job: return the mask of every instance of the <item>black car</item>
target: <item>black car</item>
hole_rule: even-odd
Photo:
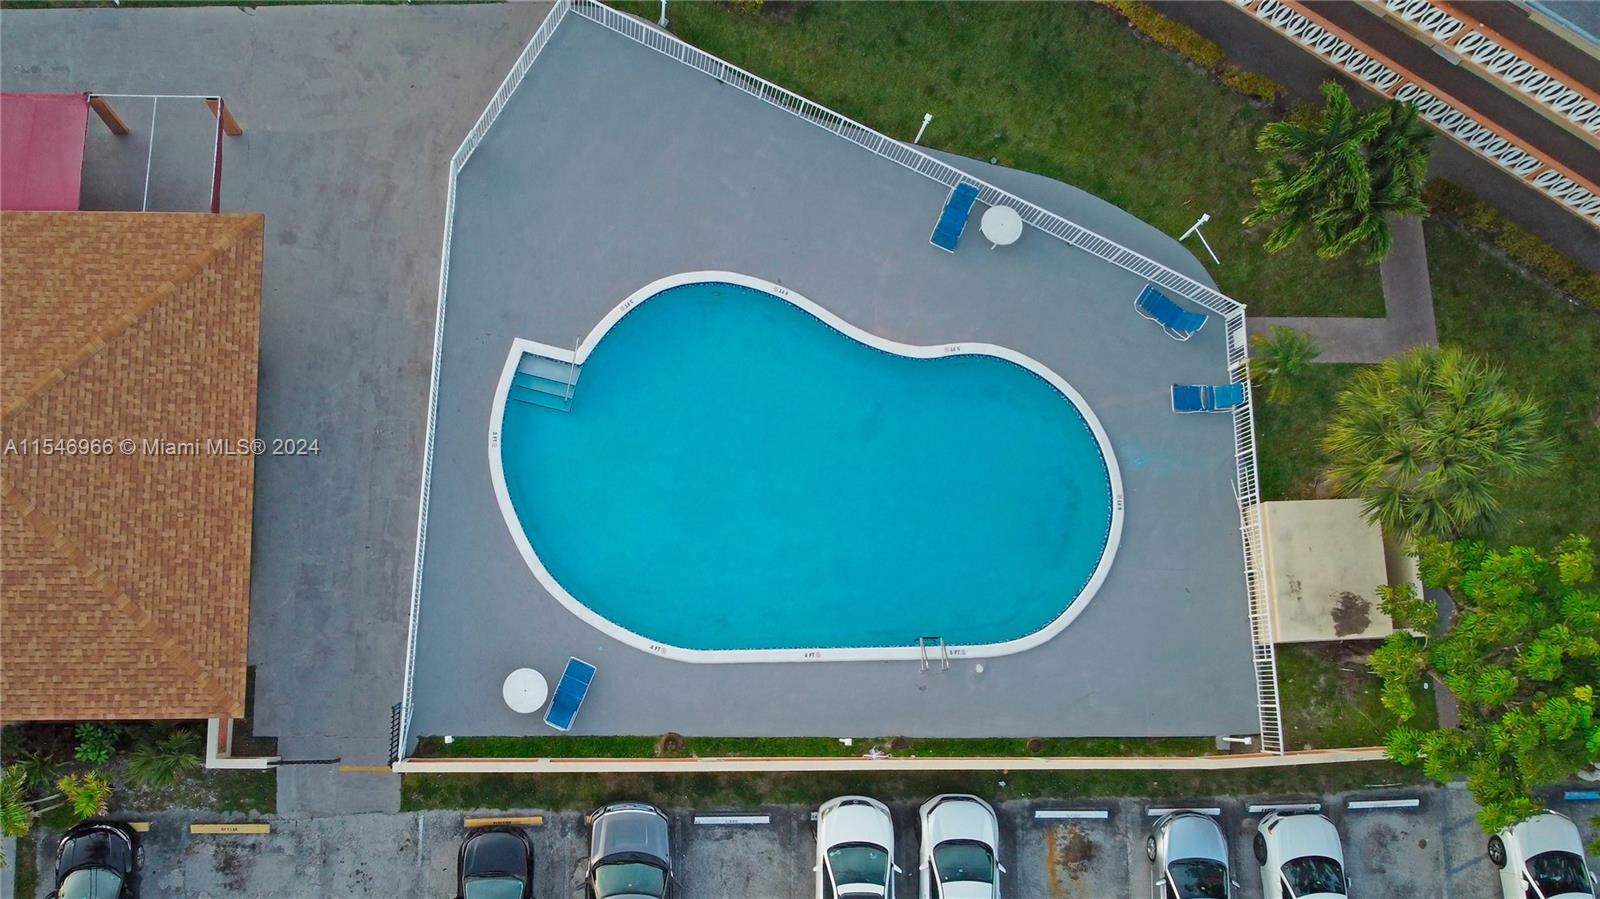
[[[54,899],[137,899],[139,871],[143,856],[136,833],[129,827],[118,822],[86,821],[71,828],[60,840],[56,854],[55,887],[50,896]]]
[[[614,803],[601,808],[590,815],[591,844],[585,880],[587,899],[671,899],[676,893],[671,857],[668,819],[664,813],[652,806],[638,803]]]
[[[522,829],[508,826],[497,826],[472,830],[463,842],[459,853],[457,899],[533,899],[534,861],[531,842]]]

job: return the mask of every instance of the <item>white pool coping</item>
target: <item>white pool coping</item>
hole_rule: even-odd
[[[862,330],[789,288],[752,276],[726,271],[695,271],[666,276],[641,287],[608,312],[573,351],[521,338],[513,339],[490,409],[487,445],[489,468],[496,498],[506,525],[524,560],[542,587],[577,617],[608,636],[653,655],[692,663],[720,663],[921,660],[924,651],[918,646],[785,648],[773,649],[705,650],[672,646],[634,632],[596,612],[568,592],[545,567],[528,540],[507,490],[500,449],[501,427],[510,387],[523,355],[533,353],[582,365],[597,344],[625,315],[647,299],[676,287],[705,282],[726,283],[763,291],[806,312],[852,340],[875,349],[918,360],[963,355],[986,355],[1016,364],[1046,381],[1072,403],[1093,434],[1106,467],[1112,498],[1111,520],[1100,558],[1087,583],[1056,618],[1034,632],[1012,640],[985,644],[947,644],[950,658],[988,658],[1013,654],[1042,645],[1064,630],[1086,608],[1104,582],[1119,544],[1124,516],[1124,494],[1119,468],[1106,432],[1084,398],[1062,377],[1035,359],[1006,347],[976,341],[924,346],[899,343]]]

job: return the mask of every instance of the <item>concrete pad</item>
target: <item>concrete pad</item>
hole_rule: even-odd
[[[1394,631],[1393,621],[1379,610],[1378,586],[1390,582],[1381,528],[1364,520],[1360,499],[1330,499],[1263,503],[1261,513],[1266,545],[1266,568],[1269,599],[1273,613],[1273,637],[1278,644],[1353,639],[1381,639]]]

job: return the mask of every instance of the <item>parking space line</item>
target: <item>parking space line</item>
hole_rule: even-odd
[[[126,823],[134,832],[145,833],[149,831],[151,827],[150,821],[132,821]]]
[[[1043,809],[1035,811],[1035,820],[1046,819],[1109,819],[1109,810],[1064,810]]]
[[[762,825],[771,824],[770,815],[698,815],[693,818],[695,824],[700,825]]]
[[[1415,808],[1420,807],[1420,799],[1414,798],[1407,799],[1371,800],[1353,800],[1348,802],[1346,808],[1350,810],[1367,810],[1382,809]]]
[[[1183,811],[1196,813],[1214,817],[1221,816],[1221,809],[1213,807],[1211,808],[1151,808],[1147,810],[1147,816],[1152,817],[1158,817],[1175,812]]]
[[[1319,812],[1322,807],[1321,803],[1290,803],[1276,804],[1268,803],[1250,805],[1246,808],[1249,814],[1258,814],[1271,811],[1287,812],[1292,811],[1302,811]]]
[[[189,825],[190,834],[203,835],[255,835],[268,834],[272,831],[270,824],[262,823],[197,823]]]
[[[544,818],[540,816],[523,816],[519,817],[470,817],[464,819],[464,827],[468,829],[502,825],[519,826],[531,826],[536,827],[544,825]]]

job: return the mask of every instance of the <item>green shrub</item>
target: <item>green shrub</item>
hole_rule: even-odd
[[[1269,104],[1274,103],[1278,97],[1286,93],[1286,89],[1271,78],[1243,69],[1237,65],[1229,64],[1224,67],[1221,77],[1222,83],[1240,93]]]
[[[1512,261],[1549,282],[1558,289],[1588,306],[1600,310],[1600,273],[1589,271],[1534,234],[1503,217],[1499,211],[1458,185],[1442,179],[1436,179],[1428,184],[1423,196],[1433,210],[1446,212],[1470,231],[1491,242]]]
[[[77,741],[75,757],[79,762],[94,765],[103,765],[107,763],[114,752],[119,733],[115,726],[96,723],[84,723],[76,726],[74,733]]]
[[[130,754],[126,771],[128,780],[136,786],[164,786],[175,782],[179,774],[199,769],[203,762],[200,752],[202,741],[196,730],[185,728],[167,728],[147,733]]]
[[[1159,44],[1184,56],[1207,70],[1216,70],[1225,62],[1226,56],[1221,46],[1201,35],[1192,29],[1163,15],[1147,4],[1133,0],[1097,0],[1127,20],[1133,27]]]

